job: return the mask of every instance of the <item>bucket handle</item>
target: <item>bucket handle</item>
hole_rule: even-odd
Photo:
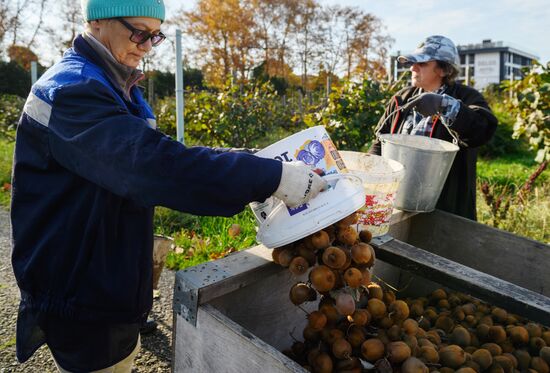
[[[362,179],[358,176],[350,173],[344,174],[334,174],[328,175],[323,177],[324,180],[328,182],[336,180],[351,179],[358,183],[362,183]],[[281,208],[287,208],[283,201],[279,200],[279,203],[272,210],[268,215],[264,221],[260,223],[260,230],[265,225],[270,224],[274,217],[278,212]],[[336,183],[334,187],[336,189]]]

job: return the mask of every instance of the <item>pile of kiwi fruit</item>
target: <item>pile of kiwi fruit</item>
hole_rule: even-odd
[[[372,235],[366,230],[358,232],[352,227],[357,223],[358,215],[352,214],[339,222],[292,244],[273,250],[273,260],[298,276],[307,274],[308,281],[295,283],[289,292],[290,301],[298,307],[307,302],[318,301],[318,309],[307,313],[307,325],[298,339],[283,353],[311,372],[322,373],[398,372],[407,373],[439,372],[444,373],[513,373],[517,372],[550,373],[550,330],[546,327],[481,301],[469,295],[440,288],[426,297],[397,299],[396,294],[389,286],[371,281],[371,272],[375,259],[374,249],[369,245]]]

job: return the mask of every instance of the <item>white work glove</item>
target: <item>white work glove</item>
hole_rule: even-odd
[[[304,163],[299,160],[294,162],[282,162],[282,174],[280,183],[273,196],[283,201],[289,207],[295,207],[304,204],[316,196],[322,191],[326,190],[328,186],[325,180]]]

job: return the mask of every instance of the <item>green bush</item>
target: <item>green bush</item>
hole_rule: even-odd
[[[324,125],[336,147],[341,150],[366,151],[374,138],[374,130],[384,111],[387,102],[404,84],[400,81],[395,84],[380,83],[370,80],[365,80],[360,83],[348,82],[341,87],[333,89],[329,97],[328,105],[319,112],[307,115],[305,121],[308,126]]]
[[[12,61],[8,62],[0,61],[0,94],[7,94],[16,95],[22,97],[26,97],[30,91],[31,85],[31,74],[17,63]]]
[[[25,103],[25,99],[15,95],[0,95],[0,136],[8,139],[14,141],[14,133],[17,126],[18,121],[20,117]]]
[[[269,145],[273,138],[273,134],[285,134],[295,132],[304,126],[283,103],[281,99],[269,84],[228,84],[220,92],[212,91],[200,91],[188,93],[185,98],[185,144],[190,145],[219,146],[226,147],[263,147]],[[159,101],[156,107],[159,129],[172,137],[176,137],[176,114],[175,101],[173,96]]]

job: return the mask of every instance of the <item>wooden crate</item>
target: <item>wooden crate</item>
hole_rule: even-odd
[[[307,277],[297,278],[271,261],[271,251],[260,245],[219,260],[177,272],[174,293],[173,372],[306,372],[303,368],[282,354],[280,350],[290,347],[293,341],[291,334],[301,341],[306,320],[304,312],[290,302],[288,295],[291,285]],[[550,272],[544,269],[550,262],[550,247],[446,213],[437,211],[430,214],[409,214],[398,212],[393,216],[390,234],[372,240],[378,257],[373,271],[377,277],[399,289],[404,289],[399,296],[412,296],[425,295],[437,287],[443,286],[464,292],[550,326],[550,300],[549,296]],[[317,305],[313,302],[305,305],[305,310],[313,310]]]

